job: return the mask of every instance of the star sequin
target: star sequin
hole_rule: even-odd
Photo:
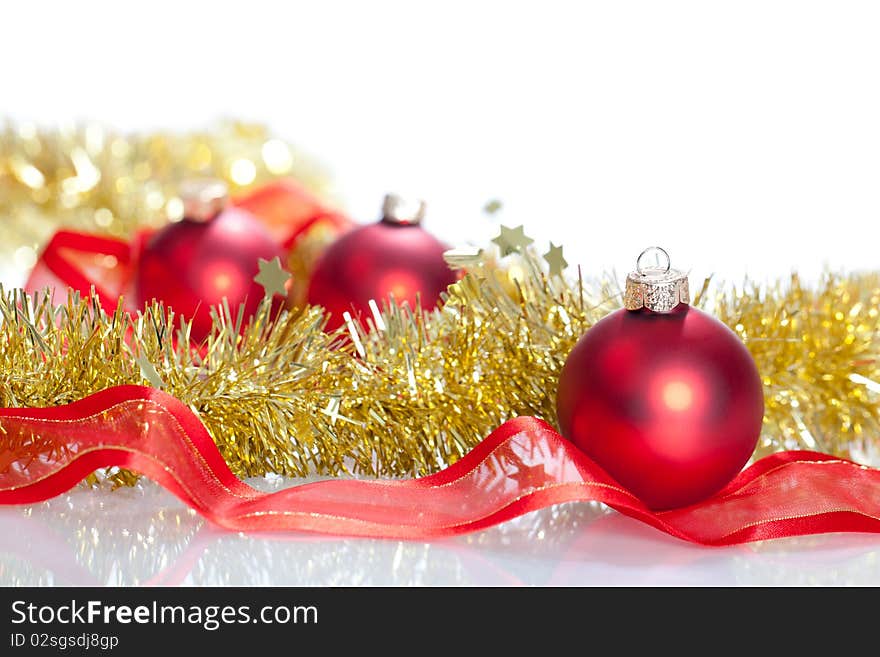
[[[532,244],[534,240],[524,234],[524,227],[521,225],[515,228],[510,228],[502,225],[500,234],[491,241],[500,247],[502,257],[515,253],[521,253],[528,245]]]
[[[290,273],[283,269],[279,257],[275,257],[270,261],[259,259],[259,272],[253,280],[259,284],[264,288],[265,296],[269,298],[276,294],[286,297],[287,291],[285,285],[291,277]]]
[[[554,245],[551,241],[549,251],[543,255],[544,260],[548,263],[550,276],[561,276],[568,264],[563,255],[563,247]]]

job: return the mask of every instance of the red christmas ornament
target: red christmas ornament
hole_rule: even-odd
[[[258,261],[284,257],[283,251],[260,222],[248,212],[227,206],[226,186],[220,181],[192,181],[181,192],[185,206],[184,219],[165,227],[150,238],[140,257],[135,289],[137,301],[140,306],[154,299],[160,300],[192,323],[191,337],[199,342],[211,332],[210,307],[222,303],[225,297],[235,314],[240,304],[244,304],[245,317],[252,316],[264,295],[264,290],[254,279],[258,272]]]
[[[434,308],[441,293],[457,279],[442,257],[447,247],[419,226],[424,213],[424,202],[410,203],[394,195],[387,195],[383,207],[383,218],[377,223],[360,227],[342,236],[325,251],[313,271],[307,294],[308,304],[323,306],[330,314],[328,329],[336,328],[344,322],[343,313],[347,311],[362,318],[371,316],[369,301],[379,302],[392,295],[397,302],[405,302],[415,308],[417,295],[424,310]]]
[[[670,269],[665,251],[656,249],[666,257],[666,267],[641,268],[627,277],[626,308],[613,312],[590,328],[574,347],[560,375],[556,410],[562,433],[653,509],[668,509],[696,503],[716,493],[740,471],[753,453],[761,430],[764,406],[761,380],[752,357],[737,335],[712,316],[689,306],[687,279],[680,271]]]

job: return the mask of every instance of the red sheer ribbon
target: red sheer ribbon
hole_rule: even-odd
[[[678,538],[706,545],[727,545],[756,540],[824,532],[880,532],[880,471],[820,453],[796,451],[774,454],[754,464],[710,500],[685,508],[654,513],[545,422],[526,416],[506,422],[454,465],[432,476],[402,481],[329,480],[302,485],[269,494],[259,492],[234,477],[208,433],[195,414],[175,398],[149,387],[124,386],[111,388],[64,407],[33,409],[0,409],[0,504],[31,504],[63,493],[98,467],[127,467],[155,480],[201,514],[222,527],[243,531],[307,531],[389,538],[434,538],[475,531],[553,504],[575,501],[599,501]]]

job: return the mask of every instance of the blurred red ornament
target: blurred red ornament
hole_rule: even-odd
[[[456,280],[456,275],[445,262],[443,254],[448,248],[419,225],[424,213],[424,202],[411,203],[393,195],[387,195],[383,208],[383,218],[377,223],[360,227],[340,237],[324,253],[316,265],[309,284],[307,295],[308,304],[323,306],[330,314],[328,328],[333,329],[344,323],[343,313],[347,311],[364,319],[372,315],[369,304],[372,299],[379,303],[392,295],[398,303],[406,302],[414,309],[418,297],[422,308],[428,310],[435,307],[441,293]]]
[[[197,181],[181,191],[185,206],[184,219],[165,227],[150,238],[141,253],[136,276],[135,293],[139,306],[154,299],[162,301],[177,313],[192,322],[192,340],[201,341],[209,334],[212,326],[210,307],[222,303],[225,297],[234,314],[242,303],[246,318],[252,316],[264,295],[264,290],[254,279],[258,272],[258,259],[284,258],[283,250],[260,221],[250,213],[238,208],[227,207],[225,184],[218,181]]]
[[[731,481],[752,455],[761,431],[763,412],[762,384],[753,359],[741,340],[728,327],[707,314],[688,306],[687,278],[680,272],[669,269],[667,256],[666,267],[640,268],[627,279],[626,309],[615,311],[591,327],[572,350],[561,373],[556,403],[561,432],[654,510],[687,506],[709,497]]]

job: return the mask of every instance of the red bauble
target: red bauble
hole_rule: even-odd
[[[234,315],[243,303],[246,318],[253,315],[264,295],[264,289],[253,280],[259,270],[259,259],[285,258],[283,252],[258,219],[244,210],[228,207],[211,218],[200,220],[186,218],[161,230],[150,239],[140,257],[136,285],[136,296],[139,306],[154,299],[160,300],[176,312],[192,322],[191,339],[199,341],[207,337],[211,329],[210,306],[221,304],[226,297]]]
[[[763,411],[762,384],[752,357],[738,337],[722,323],[703,312],[683,304],[668,313],[622,310],[611,313],[588,330],[570,354],[561,373],[558,390],[557,411],[561,432],[654,510],[680,507],[700,501],[717,492],[741,470],[753,452],[761,430]]]
[[[360,227],[342,236],[327,249],[319,260],[312,274],[307,294],[308,304],[323,306],[329,313],[328,329],[336,328],[344,322],[343,313],[347,311],[364,319],[373,316],[369,307],[370,299],[380,303],[391,295],[399,303],[406,302],[414,309],[418,295],[422,309],[434,309],[441,293],[456,280],[456,275],[445,262],[443,254],[447,247],[418,225],[422,209],[408,221],[409,215],[398,208],[390,207],[387,197],[385,217],[377,223]]]

